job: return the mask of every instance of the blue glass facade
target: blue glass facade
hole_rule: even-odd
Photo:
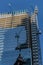
[[[0,46],[1,44],[0,49],[0,65],[13,65],[16,61],[17,58],[19,54],[19,50],[15,50],[15,47],[16,49],[17,45],[22,44],[26,42],[26,31],[24,26],[22,26],[20,27],[7,29],[1,29],[0,27]],[[21,55],[22,55],[24,59],[29,59],[31,56],[31,52],[30,48],[26,48],[28,49],[22,49],[21,51]],[[19,40],[17,44],[17,39],[15,38],[16,32],[18,34],[20,38],[19,39]],[[20,32],[20,33],[19,34],[19,32]],[[2,49],[1,50],[1,48],[2,48]]]

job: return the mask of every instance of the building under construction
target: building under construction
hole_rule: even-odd
[[[16,65],[17,61],[17,59],[20,57],[18,56],[22,56],[19,58],[22,58],[23,64],[24,65],[42,65],[41,58],[41,52],[39,38],[40,31],[39,30],[38,21],[37,17],[38,13],[38,9],[36,6],[35,9],[33,13],[29,14],[29,12],[21,11],[23,12],[19,11],[21,12],[14,12],[10,13],[6,14],[8,13],[4,14],[0,14],[0,65]]]

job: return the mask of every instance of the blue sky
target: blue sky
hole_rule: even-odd
[[[33,10],[35,6],[36,5],[37,5],[39,10],[38,15],[38,20],[40,29],[42,32],[42,34],[40,36],[41,50],[42,54],[42,62],[43,60],[43,0],[0,0],[0,14],[2,12],[6,13],[4,12],[9,12],[14,10],[16,10],[14,11],[19,10],[17,11],[27,9],[30,11],[34,11]],[[10,2],[12,4],[11,9],[8,5]]]

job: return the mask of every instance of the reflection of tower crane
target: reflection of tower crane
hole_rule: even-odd
[[[17,64],[22,65],[23,65],[24,61],[22,56],[21,55],[21,50],[19,42],[20,35],[23,30],[24,32],[24,29],[20,29],[19,34],[18,32],[14,33],[16,34],[15,37],[17,40],[17,45],[16,50],[18,47],[19,53],[19,55],[15,63],[13,64],[15,65],[19,65]]]
[[[21,54],[21,50],[24,49],[28,48],[27,44],[25,43],[20,44],[19,40],[20,36],[20,35],[22,32],[23,30],[24,32],[24,28],[20,29],[20,31],[15,33],[16,34],[15,37],[17,41],[17,45],[16,50],[19,50],[19,55],[15,63],[13,64],[15,65],[19,65],[17,64],[22,65],[26,63],[26,62],[22,56]],[[22,27],[22,26],[21,25],[21,27]]]

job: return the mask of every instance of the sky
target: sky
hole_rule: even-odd
[[[10,12],[15,11],[25,10],[28,9],[30,13],[32,10],[32,13],[35,7],[36,4],[38,8],[38,17],[39,29],[40,29],[42,34],[40,36],[40,43],[41,47],[42,59],[43,62],[43,0],[0,0],[0,13]],[[9,3],[11,3],[11,7],[9,7]]]

